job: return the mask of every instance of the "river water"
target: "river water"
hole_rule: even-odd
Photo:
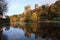
[[[10,25],[7,26],[7,25],[3,26],[0,27],[0,40],[52,40],[52,38],[51,37],[53,37],[54,39],[55,40],[54,35],[53,36],[50,36],[51,33],[54,34],[54,33],[52,33],[52,32],[50,33],[50,32],[48,32],[48,30],[51,31],[53,30],[50,26],[49,29],[48,29],[48,27],[46,28],[43,25],[45,25],[46,26],[47,25],[48,26],[49,24],[45,24],[43,23],[43,25],[39,23],[24,23],[23,21],[22,23],[17,23],[15,22],[15,23],[11,23]],[[55,30],[53,32],[55,32],[58,31],[58,30],[55,28]],[[44,29],[42,30],[42,28]],[[51,28],[51,30],[49,30]],[[59,33],[58,33],[59,36]],[[42,27],[41,26],[42,25]],[[58,28],[58,29],[60,29]],[[43,30],[45,30],[43,31]],[[41,29],[40,29],[41,28]],[[60,31],[59,31],[60,32]],[[50,33],[50,34],[49,34]]]

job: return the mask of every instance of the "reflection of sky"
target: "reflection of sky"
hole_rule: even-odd
[[[4,29],[3,34],[6,34],[8,36],[8,40],[20,40],[21,37],[21,39],[24,38],[24,33],[22,29],[10,27],[10,30],[6,30],[6,32]]]
[[[9,40],[42,40],[42,38],[39,38],[35,39],[35,35],[32,33],[31,32],[31,37],[29,38],[25,36],[25,33],[22,29],[10,27],[10,29],[9,30],[5,30],[5,27],[3,30],[3,34],[6,34],[8,39]]]
[[[19,14],[23,12],[25,6],[29,4],[30,6],[31,4],[32,8],[34,8],[34,4],[40,4],[38,5],[46,4],[50,4],[55,2],[57,0],[7,0],[8,2],[8,10],[7,15],[10,15]]]

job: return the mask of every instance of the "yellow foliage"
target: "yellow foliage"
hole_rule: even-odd
[[[34,21],[37,21],[37,16],[36,12],[34,12],[31,17],[32,17],[33,22]]]

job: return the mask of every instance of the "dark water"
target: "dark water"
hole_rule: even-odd
[[[2,26],[0,26],[0,40],[59,40],[60,36],[60,27],[59,29],[60,25],[59,26],[60,22],[59,24],[49,23],[27,23],[21,22],[23,23],[11,23],[11,24],[7,26],[8,25]],[[56,28],[56,26],[57,26],[57,27]]]

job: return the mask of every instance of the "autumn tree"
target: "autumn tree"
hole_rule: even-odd
[[[48,14],[47,10],[49,6],[45,5],[43,5],[41,6],[42,12],[40,16],[40,20],[43,21],[44,19],[44,22],[47,18],[47,14]]]
[[[59,16],[60,18],[60,1],[56,1],[55,3],[56,7],[56,12]]]
[[[35,4],[35,8],[34,11],[36,12],[37,16],[37,21],[40,21],[40,16],[41,18],[40,14],[41,16],[43,11],[42,8],[37,4]]]
[[[27,22],[32,21],[31,16],[31,11],[30,11],[26,13],[25,21]]]

